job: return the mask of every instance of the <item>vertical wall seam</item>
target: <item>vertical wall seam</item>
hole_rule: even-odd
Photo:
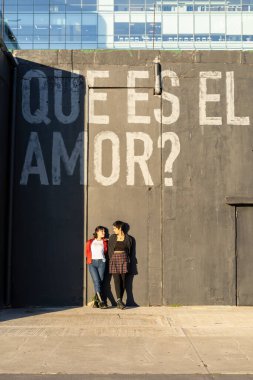
[[[238,306],[238,292],[237,275],[237,270],[238,260],[237,243],[237,208],[235,205],[234,217],[235,223],[234,227],[235,231],[235,305]]]
[[[163,163],[163,149],[161,149],[160,152],[160,158],[161,162],[160,169],[161,170],[160,175],[160,229],[161,233],[160,236],[161,258],[161,302],[163,306],[164,304],[164,267],[163,269],[164,261],[164,250],[163,243],[164,231],[163,224],[164,214],[163,210],[164,202],[164,192],[162,180],[163,180],[163,169],[162,171]],[[161,85],[160,106],[160,110],[161,108],[160,117],[160,135],[162,135],[163,129],[162,119],[163,111],[163,104],[162,97],[163,89],[163,85],[162,74],[161,76]],[[161,68],[161,74],[162,72],[162,66]]]
[[[85,90],[84,99],[84,113],[85,111],[84,120],[84,129],[86,133],[84,133],[84,149],[86,149],[86,153],[84,150],[84,160],[86,161],[84,164],[85,175],[84,180],[84,245],[88,237],[88,180],[89,158],[89,89],[87,81],[85,81],[85,87],[84,85]],[[83,272],[85,288],[85,293],[83,294],[85,298],[84,302],[87,304],[88,294],[88,282],[86,258],[85,253],[83,256],[83,268],[84,268]]]

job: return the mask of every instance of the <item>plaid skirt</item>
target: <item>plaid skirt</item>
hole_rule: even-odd
[[[113,274],[126,273],[128,272],[128,264],[129,262],[127,253],[123,252],[121,253],[113,253],[109,263],[109,273]]]

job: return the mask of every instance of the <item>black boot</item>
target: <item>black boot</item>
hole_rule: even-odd
[[[124,309],[126,307],[124,303],[123,303],[121,299],[118,299],[117,302],[117,308],[120,309]]]

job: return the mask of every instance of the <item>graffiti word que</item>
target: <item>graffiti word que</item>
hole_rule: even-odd
[[[96,134],[94,141],[94,177],[97,182],[104,186],[109,186],[114,184],[119,180],[120,174],[120,141],[118,135],[111,131],[104,131]],[[130,186],[135,186],[135,169],[137,165],[141,171],[145,185],[150,186],[154,185],[148,166],[148,162],[152,155],[153,151],[153,141],[147,133],[139,132],[126,132],[126,163],[127,169],[126,180],[126,184]],[[159,136],[157,144],[157,148],[164,148],[167,141],[171,141],[171,151],[165,163],[165,173],[172,174],[172,166],[180,152],[180,142],[178,136],[172,132],[166,132]],[[112,167],[110,176],[105,176],[102,171],[103,153],[103,142],[107,140],[111,141]],[[135,144],[137,141],[141,142],[143,146],[143,152],[140,156],[135,154]],[[173,186],[172,178],[165,178],[164,182],[165,186]]]
[[[22,113],[25,120],[31,124],[39,124],[43,123],[47,125],[51,123],[51,120],[48,116],[49,96],[48,79],[45,73],[40,70],[28,70],[22,80]],[[80,79],[77,74],[71,73],[70,86],[70,95],[71,111],[67,116],[63,111],[63,85],[62,70],[54,70],[54,112],[56,117],[60,123],[65,124],[73,123],[78,117],[80,112],[80,99],[79,101],[80,93]],[[35,80],[38,81],[38,104],[36,109],[32,109],[31,98],[31,93],[35,93],[31,90],[32,84]]]

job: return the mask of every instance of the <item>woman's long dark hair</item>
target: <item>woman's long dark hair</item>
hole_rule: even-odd
[[[115,221],[113,224],[113,226],[119,229],[121,229],[125,234],[126,232],[126,224],[124,222],[117,220],[119,221]]]
[[[95,229],[94,233],[93,234],[94,238],[97,238],[97,232],[100,230],[104,230],[106,229],[102,226],[97,226]]]

